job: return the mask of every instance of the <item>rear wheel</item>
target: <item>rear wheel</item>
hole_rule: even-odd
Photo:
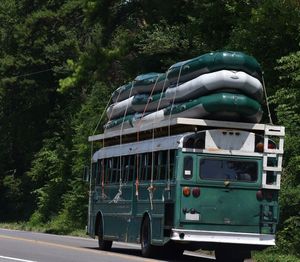
[[[104,240],[103,227],[103,223],[101,218],[98,225],[98,245],[100,250],[110,251],[109,250],[111,249],[112,245],[112,241]]]
[[[157,254],[157,250],[156,246],[152,245],[151,242],[151,230],[150,221],[149,217],[145,217],[145,218],[143,221],[141,228],[141,248],[142,256],[147,257],[153,257]]]

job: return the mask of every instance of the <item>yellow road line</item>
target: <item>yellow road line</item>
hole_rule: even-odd
[[[81,247],[76,247],[60,244],[58,244],[50,242],[45,241],[28,239],[19,237],[14,237],[0,234],[0,238],[14,240],[41,245],[55,247],[63,249],[73,250],[77,251],[90,253],[94,253],[99,255],[104,254],[108,256],[111,256],[123,258],[131,260],[140,261],[147,261],[152,262],[158,260],[149,259],[123,254],[105,251],[89,249]]]

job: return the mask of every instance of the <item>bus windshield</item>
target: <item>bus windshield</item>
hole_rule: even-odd
[[[249,182],[253,182],[257,181],[258,175],[258,165],[256,161],[236,160],[221,159],[207,158],[202,158],[200,161],[200,178],[206,180],[227,180],[236,181]]]

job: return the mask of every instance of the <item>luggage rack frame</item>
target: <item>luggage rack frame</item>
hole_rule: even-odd
[[[152,132],[154,131],[156,137],[166,136],[183,132],[194,131],[199,131],[207,129],[211,129],[215,128],[226,129],[253,130],[254,132],[263,134],[266,128],[266,124],[261,124],[238,122],[225,121],[213,120],[199,119],[189,118],[173,118],[169,120],[164,120],[159,122],[143,123],[139,126],[133,127],[122,130],[106,130],[103,134],[99,134],[91,136],[89,136],[88,141],[91,142],[99,142],[104,141],[105,145],[118,144],[121,136],[122,138],[122,143],[134,141],[138,133],[141,141],[148,138],[149,134],[152,136]]]

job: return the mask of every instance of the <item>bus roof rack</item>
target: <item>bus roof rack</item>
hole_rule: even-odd
[[[240,122],[225,121],[213,120],[202,119],[186,118],[173,118],[169,120],[158,121],[160,122],[143,123],[134,127],[122,130],[107,130],[102,134],[100,134],[89,136],[88,141],[91,142],[100,141],[105,142],[106,145],[110,145],[120,143],[121,140],[123,143],[146,139],[153,137],[153,131],[155,137],[158,137],[171,135],[186,132],[190,132],[199,131],[207,129],[218,128],[233,129],[246,130],[253,131],[259,133],[264,134],[266,127],[271,125],[265,124],[248,123]],[[279,131],[284,134],[284,127],[278,126],[273,126]]]

